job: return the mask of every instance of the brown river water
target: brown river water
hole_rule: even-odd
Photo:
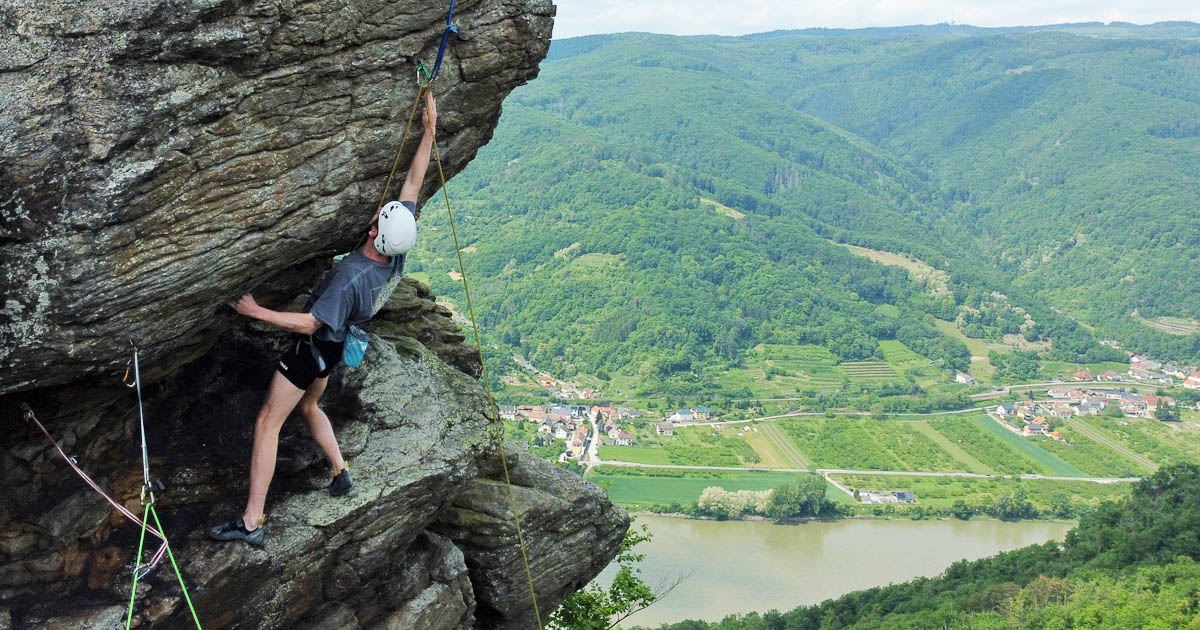
[[[1033,544],[1062,539],[1073,524],[1041,521],[1010,523],[988,520],[959,521],[851,520],[785,525],[756,521],[705,521],[640,515],[635,522],[647,524],[654,539],[635,548],[647,556],[641,566],[643,579],[653,587],[682,573],[690,576],[661,601],[621,623],[623,629],[638,625],[656,628],[662,623],[693,619],[716,621],[729,614],[776,609],[784,612],[800,605],[813,604],[860,589],[906,581],[919,576],[936,576],[956,560],[980,558]],[[610,566],[597,580],[607,586],[616,569]]]

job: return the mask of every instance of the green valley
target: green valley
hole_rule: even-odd
[[[1199,260],[1200,152],[1189,122],[1200,118],[1200,47],[1188,26],[1070,25],[1043,29],[915,28],[774,33],[734,38],[628,34],[556,40],[537,80],[511,94],[493,140],[450,185],[476,311],[499,398],[504,405],[578,404],[629,409],[596,451],[603,478],[631,506],[695,503],[703,466],[728,490],[770,489],[786,471],[826,470],[831,496],[866,509],[838,485],[850,480],[871,492],[917,492],[918,513],[950,514],[946,497],[979,498],[973,514],[1019,485],[1054,487],[1079,499],[1066,510],[1074,516],[1096,508],[1095,497],[1121,497],[1129,486],[1068,480],[1140,477],[1200,453],[1186,428],[1197,391],[1181,387],[1200,361]],[[433,205],[425,206],[421,241],[409,265],[462,314],[467,311],[447,219]],[[1119,419],[1054,408],[1048,387],[1056,383],[1156,400],[1167,393],[1179,406],[1122,408]],[[664,436],[658,423],[697,407],[725,426],[681,427]],[[1043,405],[1014,425],[994,416],[996,403],[1031,401],[1037,394]],[[583,422],[563,448],[541,433],[529,439],[574,461],[583,460]],[[1050,490],[1037,491],[1031,514],[1054,515]],[[1129,354],[1154,364],[1135,375]],[[648,493],[649,479],[662,480],[663,494]]]

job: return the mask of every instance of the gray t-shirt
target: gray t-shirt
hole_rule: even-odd
[[[394,256],[387,263],[371,260],[359,250],[348,255],[336,264],[320,282],[305,306],[305,310],[324,324],[315,335],[320,339],[335,342],[343,342],[350,324],[359,325],[371,319],[386,303],[402,276],[404,255]],[[415,204],[404,202],[411,212]]]

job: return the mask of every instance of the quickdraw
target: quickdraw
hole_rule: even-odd
[[[202,628],[178,566],[173,555],[154,506],[155,498],[153,493],[154,487],[150,480],[148,452],[146,442],[144,417],[140,384],[140,369],[137,346],[130,341],[133,347],[132,354],[121,382],[137,390],[138,408],[143,464],[143,482],[139,500],[144,507],[143,516],[139,518],[110,496],[88,475],[79,467],[77,459],[66,454],[59,444],[37,418],[32,408],[25,402],[21,405],[25,418],[37,427],[69,466],[95,491],[99,494],[116,510],[135,524],[142,527],[135,564],[132,573],[133,583],[127,617],[126,630],[131,627],[138,582],[147,576],[161,561],[164,555],[169,559],[177,577],[185,600],[198,630]],[[145,539],[148,532],[162,542],[146,563],[142,561]],[[148,523],[152,516],[155,524],[152,528]]]
[[[452,23],[454,12],[455,0],[451,0],[450,10],[439,48],[435,63],[429,79],[430,84],[436,78],[447,47],[449,36],[452,34],[457,34],[458,30]]]

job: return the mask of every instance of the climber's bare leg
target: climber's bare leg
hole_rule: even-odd
[[[305,420],[313,438],[321,448],[328,460],[334,475],[341,471],[345,466],[336,437],[328,417],[319,406],[319,400],[325,389],[328,381],[328,377],[316,379],[304,394],[298,405],[298,410]]]
[[[301,390],[285,378],[281,372],[275,371],[266,398],[258,414],[256,421],[250,471],[250,491],[243,517],[246,530],[252,530],[258,527],[264,514],[266,496],[275,469],[278,445],[279,433],[284,422],[305,394],[305,390]]]

